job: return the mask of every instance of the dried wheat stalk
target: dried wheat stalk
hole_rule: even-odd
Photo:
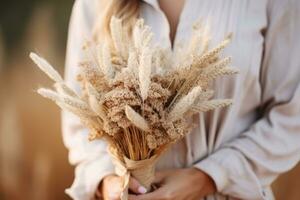
[[[192,110],[199,113],[200,112],[205,112],[219,108],[225,107],[231,105],[233,103],[231,99],[224,99],[222,100],[214,100],[202,102],[192,106]]]
[[[182,98],[175,104],[173,109],[172,109],[168,115],[168,119],[172,121],[174,121],[180,118],[181,117],[183,117],[184,113],[188,112],[190,108],[194,103],[201,93],[201,87],[197,86],[191,90],[187,95]]]

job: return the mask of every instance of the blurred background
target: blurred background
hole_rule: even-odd
[[[68,164],[67,153],[62,141],[60,125],[60,113],[54,104],[39,97],[34,90],[41,86],[51,86],[49,79],[34,66],[28,57],[30,51],[35,51],[44,56],[62,73],[64,61],[68,22],[72,6],[74,0],[8,0],[4,4],[1,0],[0,13],[0,133],[0,200],[60,200],[69,199],[64,193],[64,189],[71,185],[73,178],[73,168]]]
[[[45,57],[63,74],[63,69],[69,16],[72,8],[73,0],[28,0],[24,1],[10,0],[2,4],[0,8],[0,130],[0,200],[66,200],[70,199],[64,194],[64,189],[71,185],[73,178],[73,168],[68,164],[67,153],[62,141],[60,126],[60,112],[54,104],[38,96],[34,90],[40,86],[50,86],[50,80],[34,66],[28,57],[29,51],[35,51]],[[300,200],[300,165],[282,176],[272,185],[277,199],[294,200]]]

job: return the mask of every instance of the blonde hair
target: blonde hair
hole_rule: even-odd
[[[130,32],[131,32],[132,28],[136,21],[139,15],[140,0],[102,0],[99,2],[98,17],[94,27],[93,36],[96,41],[98,41],[104,39],[109,39],[111,38],[110,33],[110,21],[113,15],[114,16],[121,19],[122,19],[123,26]]]

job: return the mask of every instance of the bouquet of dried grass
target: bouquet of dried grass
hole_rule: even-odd
[[[153,35],[149,27],[144,24],[143,20],[138,20],[132,31],[132,38],[122,26],[122,20],[113,17],[110,25],[112,41],[112,45],[106,42],[99,44],[88,43],[85,48],[90,58],[80,64],[81,69],[78,79],[82,88],[82,94],[78,94],[65,84],[62,78],[51,66],[48,62],[34,53],[29,54],[32,59],[54,82],[55,91],[42,88],[38,90],[39,94],[54,101],[61,108],[77,115],[90,131],[90,139],[105,139],[109,145],[109,150],[116,165],[116,173],[124,177],[124,194],[122,199],[127,199],[127,188],[130,175],[134,176],[144,186],[149,190],[154,177],[154,170],[155,164],[161,153],[171,145],[188,134],[192,126],[185,120],[191,115],[227,106],[233,102],[229,99],[217,100],[209,100],[213,95],[213,91],[209,89],[210,83],[218,77],[226,75],[237,74],[237,70],[228,66],[231,59],[227,57],[220,60],[220,53],[230,41],[230,36],[226,37],[217,47],[209,50],[209,37],[198,24],[193,27],[193,37],[187,46],[174,52],[170,49],[164,49],[154,46],[151,41]]]

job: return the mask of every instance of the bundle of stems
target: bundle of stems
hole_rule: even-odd
[[[81,94],[77,93],[66,84],[63,79],[48,62],[34,53],[29,54],[32,59],[54,82],[55,90],[40,88],[37,93],[52,100],[63,109],[73,113],[78,116],[81,120],[90,130],[90,139],[106,139],[115,157],[122,166],[133,174],[137,169],[140,173],[143,166],[133,167],[132,163],[150,160],[153,164],[162,152],[172,144],[179,140],[189,133],[192,126],[186,120],[192,115],[227,106],[233,103],[231,99],[211,100],[213,93],[210,87],[211,83],[220,76],[237,74],[238,70],[229,66],[231,61],[230,57],[221,58],[220,54],[230,41],[231,35],[227,36],[217,47],[210,49],[209,45],[210,37],[204,26],[194,25],[191,41],[183,47],[174,47],[175,50],[160,47],[152,42],[153,34],[149,26],[145,26],[143,19],[137,20],[131,34],[123,27],[120,19],[113,17],[110,25],[112,42],[104,41],[100,43],[89,42],[85,45],[86,59],[79,64],[80,68],[78,79],[81,86]],[[149,166],[144,166],[146,173],[153,173],[153,169],[149,170]],[[149,175],[144,185],[149,189]]]

